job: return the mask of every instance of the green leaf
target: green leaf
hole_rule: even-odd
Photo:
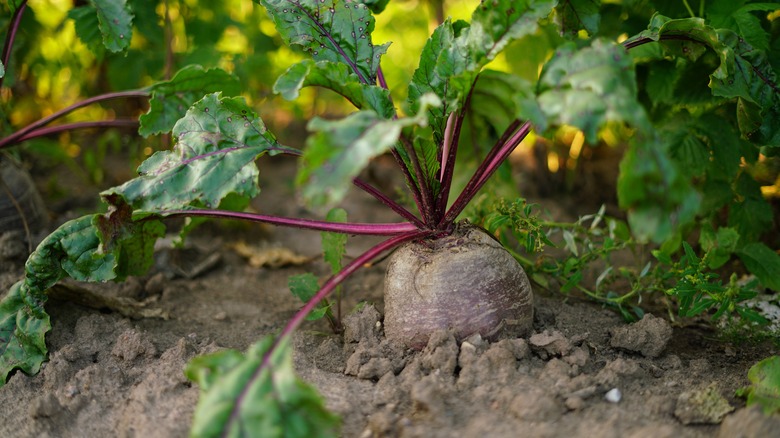
[[[257,167],[254,160],[263,153],[299,152],[279,144],[260,119],[244,102],[242,97],[229,98],[216,93],[206,96],[191,107],[185,116],[176,123],[172,133],[178,140],[172,151],[157,152],[140,165],[138,177],[120,186],[104,191],[101,195],[107,199],[112,195],[119,195],[136,210],[155,211],[196,207],[217,208],[228,195],[234,194],[244,199],[243,205],[232,201],[233,208],[244,208],[248,200],[259,193]]]
[[[735,229],[726,227],[719,228],[717,232],[710,226],[702,226],[700,232],[700,238],[699,240],[703,250],[707,252],[707,266],[711,269],[717,269],[722,266],[729,260],[736,249],[740,238],[739,234]]]
[[[436,29],[425,45],[420,59],[420,63],[409,85],[408,97],[412,111],[418,111],[420,106],[419,98],[431,91],[444,100],[444,106],[440,108],[432,108],[430,122],[434,130],[435,140],[438,144],[442,140],[447,116],[452,112],[460,109],[480,70],[500,53],[509,42],[535,32],[538,27],[538,20],[549,15],[555,3],[551,0],[498,0],[491,2],[482,2],[472,14],[470,26],[464,23],[447,20]]]
[[[650,132],[651,126],[643,107],[637,99],[637,89],[633,61],[622,46],[610,41],[598,39],[592,42],[591,46],[580,49],[573,43],[568,43],[558,48],[552,58],[544,67],[538,86],[538,101],[550,124],[575,126],[583,130],[589,143],[596,143],[598,130],[608,121],[624,122],[645,133]]]
[[[310,272],[289,277],[288,282],[288,287],[293,295],[305,303],[312,299],[320,287],[316,276]],[[316,320],[321,318],[327,314],[330,306],[327,300],[324,300],[314,308],[305,319],[310,320]]]
[[[326,232],[322,232],[321,235],[324,260],[331,266],[331,270],[334,275],[342,269],[342,263],[346,250],[347,235],[342,233]],[[343,223],[347,221],[347,212],[343,209],[339,208],[335,208],[327,213],[326,220],[330,222],[338,222]]]
[[[288,336],[275,343],[273,336],[269,336],[251,346],[245,355],[233,350],[219,352],[193,359],[186,368],[185,375],[201,387],[200,399],[194,417],[191,433],[191,437],[235,437],[246,436],[247,431],[262,431],[262,436],[270,438],[283,437],[337,437],[338,418],[326,410],[322,399],[316,391],[295,375]]]
[[[315,62],[311,60],[305,60],[292,66],[278,78],[274,86],[274,92],[281,94],[286,100],[293,100],[298,97],[301,88],[309,86],[320,86],[331,90],[342,95],[358,109],[370,109],[385,118],[392,118],[395,113],[389,91],[378,86],[361,83],[358,77],[347,65],[328,61]]]
[[[189,107],[209,93],[220,92],[225,96],[234,96],[240,94],[240,84],[236,78],[222,70],[217,68],[206,70],[198,65],[188,65],[176,73],[170,81],[158,82],[149,88],[151,95],[149,111],[140,117],[140,124],[139,133],[145,137],[157,134],[170,132],[178,120],[184,116]]]
[[[264,6],[276,25],[277,30],[287,45],[299,45],[317,61],[328,61],[347,64],[363,84],[375,84],[381,56],[385,53],[389,44],[374,45],[371,34],[374,29],[375,21],[368,7],[360,2],[344,0],[254,0]]]
[[[765,231],[771,228],[774,218],[772,208],[763,196],[758,182],[746,173],[741,173],[734,184],[732,182],[733,198],[729,206],[728,225],[737,229],[745,243],[758,240]]]
[[[561,34],[576,38],[580,30],[586,30],[589,35],[594,35],[598,30],[601,16],[600,13],[601,0],[561,0],[555,8],[556,12],[556,21],[560,27]]]
[[[1,60],[0,63],[0,78],[3,78],[5,75],[5,69],[3,64]]]
[[[780,413],[780,356],[775,355],[760,361],[748,370],[748,375],[751,385],[738,391],[738,395],[747,397],[747,405],[750,406],[756,404],[760,406],[767,415]]]
[[[755,242],[741,247],[737,252],[737,254],[750,272],[755,275],[764,286],[775,291],[780,291],[780,255],[761,242]]]
[[[97,14],[99,28],[103,38],[103,44],[110,52],[119,52],[125,50],[129,47],[132,34],[132,22],[133,16],[125,0],[90,0]]]
[[[383,12],[390,0],[359,0],[359,2],[364,4],[369,7],[369,8],[374,14],[378,14]]]
[[[67,12],[67,16],[74,21],[75,32],[79,39],[93,51],[102,53],[103,43],[103,38],[99,26],[97,12],[94,6],[90,4],[84,6],[76,7]]]
[[[28,374],[34,374],[38,372],[43,362],[46,358],[47,350],[45,342],[45,335],[51,328],[49,317],[41,308],[39,312],[28,312],[29,307],[22,295],[22,290],[26,285],[22,280],[13,285],[7,294],[0,303],[0,388],[4,385],[10,373],[17,368]]]
[[[44,335],[50,328],[49,318],[43,307],[47,297],[45,292],[61,279],[68,276],[79,281],[103,282],[123,278],[128,275],[144,273],[153,262],[152,255],[154,240],[164,234],[164,225],[158,221],[152,220],[133,222],[129,220],[129,208],[113,208],[105,215],[89,215],[65,223],[43,240],[27,260],[24,279],[12,287],[0,305],[0,373],[3,377],[0,387],[9,373],[17,367],[28,373],[37,372],[46,354]]]
[[[714,96],[737,99],[742,109],[738,119],[741,133],[752,142],[759,145],[780,146],[780,89],[777,76],[763,51],[757,50],[731,29],[715,29],[705,24],[704,20],[699,18],[673,19],[659,15],[654,15],[647,30],[630,39],[646,37],[659,42],[670,55],[683,56],[694,59],[703,53],[708,46],[720,59],[720,65],[711,73],[709,86]],[[673,39],[679,36],[685,40]]]
[[[752,12],[759,11],[771,12],[780,9],[777,3],[752,3],[745,5],[745,1],[721,0],[708,5],[706,12],[711,26],[718,28],[725,28],[730,29],[736,32],[752,46],[759,50],[765,51],[769,49],[769,33],[762,27],[761,20]],[[767,14],[763,14],[765,19]]]
[[[308,125],[308,129],[316,133],[307,139],[307,145],[296,181],[302,189],[303,198],[312,206],[322,206],[338,202],[345,196],[353,178],[367,165],[370,159],[387,151],[396,143],[403,128],[416,125],[425,126],[427,122],[425,115],[428,107],[438,105],[440,101],[434,96],[429,94],[417,116],[388,120],[371,111],[358,111],[341,120],[331,121],[319,118],[312,119]]]
[[[689,180],[681,171],[677,169],[669,158],[663,144],[657,141],[637,141],[633,139],[621,162],[618,180],[618,197],[620,207],[628,211],[628,219],[632,232],[639,241],[651,241],[661,243],[672,237],[679,228],[691,222],[698,211],[701,199],[691,185]]]

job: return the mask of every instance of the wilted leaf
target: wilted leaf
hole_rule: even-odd
[[[273,20],[279,33],[287,45],[299,45],[317,61],[328,61],[347,64],[364,84],[376,84],[376,71],[379,67],[381,55],[385,53],[389,44],[374,45],[371,35],[375,25],[375,21],[368,7],[360,2],[343,0],[254,0],[264,6]]]
[[[265,247],[251,246],[242,241],[238,241],[231,246],[237,254],[247,259],[250,266],[257,268],[266,266],[272,268],[277,268],[287,266],[295,266],[307,263],[311,261],[311,257],[300,255],[287,248],[279,247]]]
[[[183,117],[192,104],[201,99],[208,93],[220,92],[225,96],[234,96],[240,94],[240,84],[237,78],[220,69],[215,68],[207,70],[198,65],[188,65],[176,73],[171,80],[156,83],[149,88],[151,95],[149,111],[140,117],[140,123],[139,134],[147,137],[151,135],[170,132],[178,120]]]
[[[198,437],[242,436],[242,431],[262,431],[262,435],[269,438],[284,437],[337,437],[338,418],[325,409],[323,401],[314,389],[297,377],[294,372],[288,338],[284,337],[277,344],[271,335],[249,348],[245,355],[233,350],[223,351],[196,358],[189,363],[185,372],[188,378],[201,387],[201,395],[194,417],[191,436]]]
[[[38,312],[29,312],[29,306],[22,297],[22,288],[26,287],[23,280],[13,285],[8,293],[0,303],[0,388],[4,385],[10,373],[15,369],[19,369],[29,374],[36,374],[40,369],[41,365],[46,358],[47,350],[45,343],[45,335],[51,328],[49,317],[41,308]]]
[[[350,101],[356,108],[373,110],[384,118],[392,118],[395,112],[390,97],[389,91],[375,85],[370,85],[360,82],[358,76],[345,64],[326,61],[315,62],[311,60],[306,60],[292,66],[283,74],[279,77],[274,85],[274,92],[281,94],[285,99],[292,100],[298,97],[301,88],[309,86],[318,86],[326,88],[340,94]]]

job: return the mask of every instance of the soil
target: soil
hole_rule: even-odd
[[[382,328],[384,272],[386,261],[360,271],[345,284],[344,309],[353,309],[360,302],[370,303],[345,318],[345,335],[331,335],[325,321],[307,322],[295,336],[295,365],[300,376],[321,390],[329,408],[341,416],[344,437],[572,437],[763,437],[780,430],[780,420],[746,408],[734,391],[748,384],[746,371],[759,360],[778,352],[771,346],[726,343],[708,326],[681,320],[672,325],[662,314],[648,315],[638,323],[626,324],[619,315],[590,302],[536,289],[534,331],[528,338],[505,339],[491,343],[474,336],[458,344],[451,332],[436,332],[422,351],[416,353],[385,340]],[[183,249],[172,249],[169,239],[162,242],[151,274],[120,284],[87,285],[65,282],[52,291],[47,308],[54,326],[47,338],[51,357],[36,377],[16,372],[0,390],[4,419],[0,424],[1,437],[186,437],[198,397],[198,388],[185,378],[182,369],[192,357],[222,348],[244,349],[264,335],[277,332],[300,306],[286,286],[289,275],[312,271],[324,278],[328,268],[318,258],[320,233],[276,228],[225,224],[202,227]],[[264,191],[255,207],[258,211],[291,215],[310,214],[296,205],[292,188],[280,178],[264,177]],[[20,275],[27,246],[14,244],[20,236],[7,233],[0,237],[0,286],[4,290]],[[352,221],[394,221],[371,199],[355,193],[345,205]],[[355,256],[378,240],[367,238],[351,238],[347,255]],[[56,218],[60,222],[76,214],[68,210]],[[289,172],[285,164],[272,172]],[[257,256],[250,265],[247,253]]]

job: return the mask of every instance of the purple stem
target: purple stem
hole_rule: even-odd
[[[527,121],[504,143],[498,147],[494,147],[467,184],[453,205],[446,213],[443,218],[439,223],[440,225],[450,223],[455,220],[458,216],[497,169],[500,165],[528,134],[531,128],[531,122]]]
[[[418,187],[414,182],[414,180],[409,170],[405,164],[398,151],[395,147],[390,151],[398,164],[405,178],[406,183],[411,193],[418,210],[421,213],[425,211],[421,200],[421,196],[422,196]]]
[[[412,213],[401,205],[394,201],[374,187],[360,179],[356,178],[353,181],[354,185],[371,195],[401,216],[414,224],[419,228],[424,228],[425,224]]]
[[[238,421],[242,405],[245,401],[248,389],[270,364],[270,359],[274,352],[299,325],[304,321],[306,316],[342,282],[350,275],[367,263],[383,253],[397,246],[409,241],[421,239],[431,234],[429,230],[401,234],[380,243],[356,258],[336,274],[329,278],[319,291],[296,313],[283,329],[281,333],[269,350],[265,353],[260,366],[255,370],[237,398],[231,410],[226,429],[223,433],[222,437],[231,435],[230,427]]]
[[[69,124],[65,124],[46,128],[41,128],[30,132],[18,140],[20,142],[65,131],[89,128],[112,127],[137,127],[139,123],[138,120],[132,119],[117,119],[113,120],[88,122],[81,122]]]
[[[149,211],[151,213],[168,218],[175,217],[206,217],[241,220],[305,229],[334,232],[356,235],[390,236],[418,230],[418,227],[411,223],[345,223],[274,216],[223,210],[195,209],[183,209],[179,210]]]
[[[433,223],[433,215],[434,211],[433,207],[434,203],[432,193],[428,186],[426,176],[422,170],[417,153],[409,140],[402,136],[401,141],[404,146],[410,158],[417,181],[417,187],[419,187],[420,193],[420,199],[423,207],[422,214],[425,223]]]
[[[452,134],[452,140],[449,148],[447,157],[442,156],[442,163],[447,163],[443,171],[443,175],[441,183],[441,190],[437,201],[436,209],[437,219],[442,218],[446,209],[451,188],[460,136],[461,130],[465,117],[466,113],[465,109],[469,107],[472,94],[479,76],[477,76],[469,90],[460,113],[455,122]],[[440,225],[443,222],[439,221]]]
[[[7,72],[12,49],[17,31],[24,11],[25,11],[27,4],[27,0],[22,0],[18,8],[14,12],[6,39],[4,45],[2,55],[2,62]],[[3,81],[5,76],[0,77],[0,87],[2,87]]]
[[[132,90],[128,91],[108,93],[92,97],[72,105],[49,116],[39,120],[17,131],[0,141],[0,149],[16,143],[31,132],[36,130],[52,122],[53,121],[78,109],[98,102],[129,97],[148,97],[150,93],[144,90]]]

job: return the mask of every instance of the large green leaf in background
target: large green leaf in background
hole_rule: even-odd
[[[700,197],[690,184],[689,177],[681,172],[669,158],[666,147],[658,140],[643,138],[633,139],[621,162],[618,183],[618,197],[620,207],[628,211],[628,219],[632,232],[640,242],[652,241],[660,244],[670,239],[682,226],[691,223],[699,209]]]
[[[364,84],[375,84],[381,56],[385,53],[389,44],[374,45],[371,34],[374,29],[375,21],[368,7],[360,2],[343,0],[254,0],[264,6],[273,20],[279,33],[287,45],[299,45],[317,61],[321,60],[347,64]]]
[[[561,0],[555,8],[556,14],[556,21],[559,25],[561,34],[573,38],[578,36],[580,30],[585,30],[590,35],[594,35],[598,30],[601,17],[600,12],[601,0]]]
[[[296,180],[298,185],[302,187],[302,195],[309,204],[315,206],[323,206],[338,202],[345,196],[352,181],[368,163],[370,159],[387,151],[397,142],[403,128],[414,126],[425,126],[427,122],[427,107],[441,105],[436,96],[429,94],[422,99],[423,103],[418,114],[414,116],[388,120],[369,110],[356,112],[341,120],[331,121],[319,118],[312,119],[308,125],[308,129],[316,133],[307,139],[307,146],[302,159],[302,164]]]
[[[598,131],[607,121],[626,122],[641,133],[649,133],[652,128],[643,107],[637,98],[637,89],[632,57],[628,55],[623,47],[611,41],[597,39],[587,48],[578,49],[574,43],[568,43],[559,47],[544,68],[537,86],[539,108],[546,117],[546,123],[556,125],[568,124],[577,127],[583,131],[588,142],[592,144],[596,144]],[[532,119],[535,124],[544,126],[545,121]]]
[[[151,135],[170,132],[178,120],[183,117],[192,104],[199,100],[209,93],[220,92],[225,96],[237,96],[240,92],[240,84],[237,78],[220,69],[205,69],[198,65],[188,65],[176,73],[171,80],[156,83],[149,88],[151,95],[149,111],[140,117],[140,123],[139,134],[147,137]]]
[[[235,350],[226,350],[193,359],[188,365],[185,372],[188,378],[200,386],[201,393],[190,435],[197,438],[216,437],[255,437],[260,430],[266,438],[297,437],[325,438],[337,436],[338,418],[325,409],[323,401],[315,390],[295,375],[289,343],[289,337],[282,337],[276,346],[272,335],[251,346],[245,355]]]
[[[409,85],[408,98],[413,112],[419,110],[419,98],[425,94],[431,92],[444,99],[444,107],[431,109],[430,125],[434,128],[435,140],[438,144],[442,139],[447,116],[461,107],[480,70],[512,41],[535,32],[538,27],[538,20],[549,15],[556,2],[552,0],[498,0],[491,2],[484,2],[476,9],[471,18],[471,23],[446,21],[436,29],[426,44],[421,55],[420,63]]]
[[[69,277],[81,281],[101,282],[122,279],[129,275],[143,274],[151,264],[154,241],[164,234],[165,227],[161,222],[154,220],[131,222],[129,209],[124,206],[112,209],[105,215],[89,215],[65,223],[46,238],[30,256],[25,266],[25,278],[13,286],[0,305],[0,387],[4,384],[9,373],[17,368],[29,373],[37,372],[47,352],[44,339],[46,333],[51,327],[43,306],[47,298],[45,292],[62,278]]]
[[[738,395],[746,397],[748,406],[757,405],[761,407],[765,414],[769,415],[780,413],[780,356],[774,355],[759,362],[748,370],[748,378],[752,385],[737,391]]]
[[[746,138],[760,146],[780,146],[780,88],[777,75],[763,51],[755,49],[742,37],[729,29],[715,29],[705,24],[704,20],[699,18],[673,19],[656,14],[652,19],[648,28],[631,39],[647,38],[660,42],[669,54],[695,57],[701,54],[705,47],[711,48],[720,60],[720,65],[711,73],[709,85],[714,95],[726,98],[736,98],[738,102],[738,118],[740,130]],[[689,40],[674,40],[679,35]]]
[[[221,97],[220,92],[206,96],[192,106],[183,118],[177,122],[173,130],[177,142],[172,151],[159,151],[149,158],[138,168],[140,176],[118,187],[104,191],[101,196],[119,195],[136,210],[154,211],[185,208],[189,206],[215,208],[231,193],[245,199],[243,204],[236,204],[235,209],[244,207],[249,199],[259,193],[256,159],[261,154],[286,152],[298,154],[297,150],[280,145],[267,129],[260,118],[245,104],[242,97]]]
[[[68,12],[68,17],[74,20],[76,33],[80,40],[93,49],[97,48],[101,41],[105,48],[111,52],[119,52],[128,49],[132,36],[132,25],[133,15],[125,0],[90,0],[88,5],[77,7]]]
[[[319,61],[305,60],[292,66],[278,78],[274,86],[274,92],[281,94],[286,100],[293,100],[298,97],[301,88],[309,86],[317,86],[329,89],[344,96],[358,109],[371,109],[384,118],[392,118],[395,112],[388,90],[374,85],[362,83],[348,65],[329,61]]]

